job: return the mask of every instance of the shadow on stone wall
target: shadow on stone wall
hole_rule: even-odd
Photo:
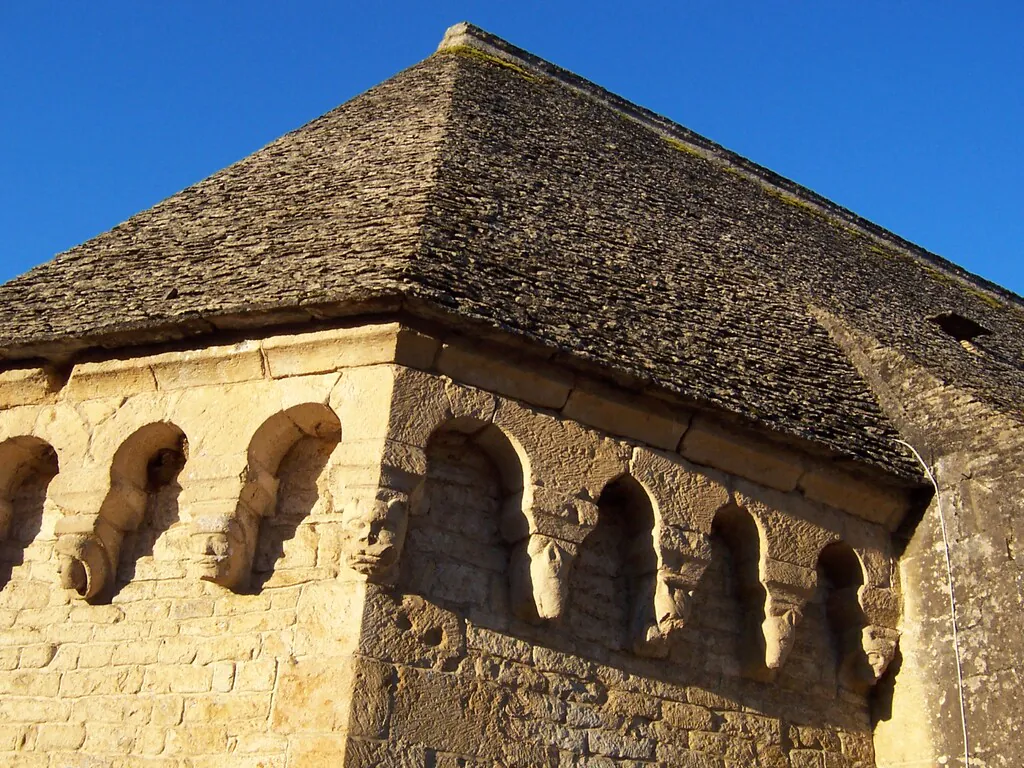
[[[36,538],[42,528],[44,506],[49,485],[58,472],[57,455],[51,450],[47,449],[41,456],[32,470],[14,491],[10,499],[11,507],[11,514],[7,539],[0,541],[0,588],[6,585],[10,579],[14,569],[24,563],[25,551]]]
[[[147,466],[147,504],[142,520],[136,530],[127,532],[121,547],[116,579],[110,597],[116,597],[126,586],[134,581],[145,581],[157,576],[154,560],[162,558],[158,548],[165,533],[178,523],[180,518],[179,497],[182,489],[178,481],[178,477],[185,464],[185,452],[178,450],[159,450]],[[168,550],[162,559],[180,561],[180,553]]]
[[[266,588],[293,583],[318,565],[316,538],[310,530],[308,540],[302,540],[302,526],[320,499],[327,497],[322,487],[326,468],[331,454],[338,445],[338,439],[305,437],[295,443],[282,460],[277,473],[279,481],[276,506],[273,514],[261,521],[257,542],[249,591],[256,594]]]
[[[841,650],[829,599],[849,581],[830,558],[819,572],[819,587],[809,601],[791,653],[772,681],[750,679],[743,670],[752,642],[762,660],[765,647],[754,638],[764,614],[765,591],[758,580],[758,534],[752,520],[739,508],[716,523],[712,561],[693,598],[693,613],[665,659],[644,658],[632,653],[626,640],[635,606],[631,602],[629,559],[631,541],[644,531],[650,546],[650,513],[631,497],[610,495],[601,506],[601,521],[583,546],[570,577],[569,613],[559,620],[532,624],[516,618],[508,606],[509,548],[500,535],[501,481],[495,464],[462,434],[441,432],[429,444],[423,502],[411,517],[398,588],[370,586],[365,624],[376,629],[362,638],[367,663],[395,665],[385,676],[394,680],[391,748],[439,760],[445,754],[472,757],[465,765],[558,765],[558,752],[608,757],[618,764],[701,765],[700,759],[726,758],[738,765],[874,765],[868,695],[842,688],[836,672]]]

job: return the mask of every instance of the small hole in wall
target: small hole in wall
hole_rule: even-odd
[[[434,627],[424,632],[421,638],[425,644],[435,647],[441,645],[443,638],[443,632],[441,628],[437,627]]]
[[[937,325],[948,335],[957,341],[967,350],[973,352],[979,351],[973,344],[974,340],[981,336],[990,335],[992,332],[971,319],[953,312],[944,312],[926,319]]]
[[[396,619],[396,627],[401,631],[407,631],[412,628],[412,624],[408,617],[404,614],[399,614]]]

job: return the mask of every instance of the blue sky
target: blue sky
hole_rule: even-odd
[[[0,9],[0,281],[8,279],[199,180],[432,53],[448,25],[466,19],[670,118],[1017,293],[1024,293],[1024,6],[1020,1],[955,3],[951,0],[814,2],[783,1],[638,3],[326,2],[60,2],[7,0]]]

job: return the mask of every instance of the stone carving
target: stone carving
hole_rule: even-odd
[[[150,493],[170,481],[184,465],[187,454],[187,442],[181,430],[167,422],[154,422],[138,429],[123,442],[112,457],[108,481],[99,487],[90,482],[93,478],[90,474],[70,475],[62,473],[58,476],[62,481],[51,492],[51,498],[66,514],[55,527],[60,582],[81,598],[89,599],[106,593],[113,586],[125,533],[137,530],[144,517]]]
[[[195,553],[195,567],[198,578],[232,589],[245,588],[249,580],[258,532],[258,517],[250,512],[239,510],[235,515],[200,518],[194,522],[193,540]]]
[[[874,681],[877,682],[884,674],[894,657],[900,634],[895,630],[875,625],[868,625],[862,631],[862,646],[873,673]]]
[[[326,405],[306,402],[275,414],[262,423],[253,436],[245,453],[226,457],[221,462],[221,468],[238,467],[238,474],[231,473],[217,477],[202,475],[186,479],[183,501],[193,519],[192,541],[193,573],[199,578],[239,592],[248,587],[258,544],[261,520],[274,513],[280,484],[277,474],[281,462],[295,444],[304,437],[319,439],[340,435],[340,425],[336,416]],[[160,471],[160,465],[151,470]]]
[[[570,544],[535,532],[523,540],[513,554],[510,566],[510,588],[513,611],[520,619],[532,622],[558,619],[564,614],[568,597],[568,574],[575,556]]]
[[[655,615],[658,626],[663,633],[667,634],[675,630],[683,628],[689,619],[692,608],[692,599],[694,592],[688,585],[680,580],[673,574],[661,570],[658,579],[655,594]]]
[[[766,600],[765,617],[761,627],[765,643],[765,666],[770,670],[777,670],[782,667],[792,649],[795,638],[796,627],[803,618],[803,606],[792,602],[782,601],[770,597]]]
[[[662,658],[668,655],[673,634],[684,627],[691,614],[694,590],[677,575],[662,569],[658,573],[636,578],[630,629],[633,649],[636,654],[647,657]]]
[[[813,569],[797,566],[771,558],[763,558],[759,567],[765,593],[764,604],[764,617],[760,627],[764,645],[764,663],[769,679],[784,665],[794,645],[797,628],[803,618],[805,605],[813,594],[817,584],[817,572]]]
[[[408,497],[402,492],[380,489],[369,499],[357,496],[350,501],[344,512],[347,527],[351,534],[347,558],[349,567],[365,576],[370,581],[382,584],[393,584],[398,574],[398,567],[407,529]]]
[[[102,594],[112,582],[116,565],[112,555],[117,552],[122,538],[121,532],[101,522],[95,531],[60,530],[62,526],[58,523],[56,547],[59,579],[62,586],[75,592],[78,597],[88,600]],[[73,518],[66,518],[60,522],[78,522]]]
[[[876,625],[869,625],[859,628],[850,628],[840,639],[842,650],[839,672],[839,680],[843,686],[857,692],[865,692],[875,684],[884,674],[895,655],[899,635],[896,630]]]

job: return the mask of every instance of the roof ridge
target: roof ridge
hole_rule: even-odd
[[[454,52],[468,47],[534,74],[550,78],[581,95],[596,101],[672,142],[684,142],[689,145],[680,149],[694,152],[710,161],[723,163],[765,187],[769,193],[784,196],[797,196],[801,205],[811,206],[862,234],[891,247],[895,247],[911,258],[923,262],[927,268],[942,270],[950,276],[993,295],[993,299],[1011,302],[1024,309],[1024,297],[979,275],[975,274],[802,185],[750,160],[702,135],[664,116],[630,101],[581,76],[548,61],[468,22],[461,22],[448,28],[436,53]]]

